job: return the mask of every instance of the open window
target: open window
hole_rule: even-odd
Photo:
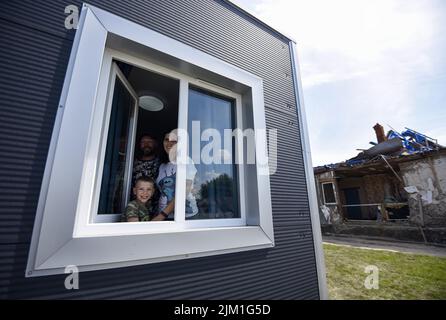
[[[324,204],[335,204],[337,203],[335,193],[334,185],[332,182],[328,182],[326,183],[322,183],[323,194]]]
[[[110,222],[117,219],[123,212],[129,200],[131,184],[131,173],[133,162],[133,150],[132,146],[135,134],[135,121],[138,115],[138,97],[135,91],[122,72],[116,63],[113,63],[111,80],[112,82],[110,96],[111,96],[109,109],[110,111],[107,139],[104,163],[102,170],[102,178],[99,196],[98,215],[103,217],[107,216],[111,217]]]
[[[34,276],[61,273],[67,265],[76,265],[81,271],[120,267],[248,250],[268,248],[274,245],[262,82],[261,78],[184,44],[95,7],[84,5],[69,62],[45,171],[27,267],[27,276]],[[119,222],[128,202],[133,201],[134,171],[135,161],[139,159],[140,137],[149,132],[155,137],[161,146],[165,133],[177,129],[175,178],[171,192],[175,197],[173,218],[160,221]],[[189,172],[193,163],[193,175]],[[254,150],[251,155],[246,149]]]
[[[161,154],[162,140],[163,134],[177,128],[178,116],[179,80],[133,66],[121,61],[113,61],[108,96],[106,119],[108,126],[104,127],[108,133],[101,151],[104,155],[104,159],[99,159],[102,164],[98,171],[103,173],[97,177],[98,181],[94,206],[97,201],[97,214],[91,216],[91,221],[96,223],[121,222],[127,205],[134,197],[132,190],[135,185],[135,180],[142,175],[148,175],[156,182]],[[157,160],[153,173],[148,171],[143,160],[145,147],[140,141],[149,135],[155,141],[149,154],[151,158]],[[151,196],[158,199],[158,192]]]
[[[241,98],[239,94],[214,87],[206,89],[207,85],[177,74],[179,79],[120,61],[113,59],[105,118],[107,135],[103,134],[103,141],[99,159],[97,182],[92,205],[94,214],[89,219],[93,223],[127,222],[122,218],[127,205],[131,200],[135,200],[132,191],[142,165],[160,159],[152,172],[143,172],[155,181],[157,190],[152,196],[151,203],[158,204],[166,191],[175,194],[175,190],[166,188],[166,183],[176,186],[176,175],[171,173],[172,168],[161,163],[168,160],[163,145],[163,139],[165,135],[178,127],[179,82],[181,78],[188,83],[187,120],[187,156],[191,161],[186,167],[186,182],[182,182],[185,188],[179,188],[180,193],[185,192],[185,211],[177,211],[176,215],[172,214],[172,220],[187,222],[187,226],[230,226],[246,224],[244,188],[244,164],[237,161],[241,155],[242,136],[236,130],[243,128],[241,110]],[[156,142],[151,154],[151,160],[143,161],[141,140],[149,134]],[[148,97],[155,97],[162,103],[156,106],[141,100]]]

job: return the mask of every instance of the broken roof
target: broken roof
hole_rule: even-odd
[[[387,170],[383,165],[385,162],[396,163],[415,160],[421,158],[432,155],[439,152],[446,153],[446,149],[438,144],[437,140],[411,129],[405,127],[405,131],[400,133],[393,129],[388,132],[385,140],[379,143],[371,143],[375,144],[370,148],[361,152],[356,156],[343,162],[315,167],[313,173],[321,173],[333,170],[346,173],[354,169],[356,173],[370,174],[387,172]],[[382,140],[382,137],[378,137],[378,140]],[[378,123],[375,127],[380,125]],[[357,172],[359,170],[364,172]]]

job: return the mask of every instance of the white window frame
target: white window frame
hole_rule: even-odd
[[[93,117],[92,139],[100,143],[90,144],[86,158],[97,158],[96,163],[90,161],[84,168],[83,176],[88,176],[88,172],[96,172],[96,182],[90,179],[86,179],[80,189],[90,190],[94,188],[93,195],[86,196],[91,203],[80,203],[79,218],[89,221],[78,228],[77,235],[110,235],[134,232],[135,221],[128,229],[121,224],[115,224],[120,215],[112,214],[97,214],[100,195],[102,175],[107,143],[106,142],[112,106],[115,78],[119,78],[132,95],[137,97],[131,85],[113,61],[120,61],[142,69],[178,80],[180,84],[180,99],[182,103],[179,107],[179,128],[187,131],[189,89],[191,85],[207,92],[216,94],[235,101],[236,121],[236,128],[242,128],[242,99],[241,95],[231,91],[188,76],[170,69],[154,64],[150,62],[116,50],[106,48],[104,54],[103,71],[99,82],[105,84],[99,88],[98,97],[107,97],[105,103],[101,98],[96,101]],[[185,169],[178,166],[176,190],[175,215],[175,221],[141,222],[138,232],[149,232],[159,230],[216,227],[245,226],[246,220],[245,197],[239,197],[240,218],[226,219],[216,219],[186,220],[184,216],[185,212],[185,173],[180,172]],[[243,151],[243,136],[237,135],[235,145],[235,155],[236,163]],[[238,191],[244,190],[244,166],[240,164],[237,168]],[[134,145],[138,108],[135,104],[135,118],[130,127],[131,136],[130,147]],[[181,142],[179,148],[188,149],[186,144]],[[111,64],[111,74],[106,72]],[[126,165],[132,167],[132,161]],[[133,149],[129,152],[133,155]]]
[[[324,204],[328,204],[330,205],[337,204],[336,197],[336,191],[333,182],[325,182],[321,184],[323,197],[324,201]],[[333,193],[335,198],[335,202],[328,202],[326,201],[324,185],[326,185],[327,184],[331,184],[332,186]]]
[[[266,137],[257,131],[255,140],[256,154],[255,177],[257,183],[249,188],[256,188],[258,197],[248,198],[248,192],[240,196],[240,208],[242,215],[241,219],[185,220],[184,213],[185,195],[185,168],[179,164],[177,171],[175,221],[123,223],[99,223],[91,218],[96,214],[99,194],[105,144],[103,140],[107,135],[110,89],[113,59],[121,60],[143,68],[178,78],[180,82],[179,113],[178,128],[187,128],[187,109],[189,84],[236,99],[237,111],[237,127],[242,118],[242,98],[240,94],[225,90],[175,71],[125,53],[106,48],[107,36],[111,34],[174,57],[185,63],[224,77],[250,89],[250,105],[254,129],[266,129],[262,79],[194,48],[100,9],[84,3],[75,38],[65,79],[46,165],[36,216],[26,272],[26,276],[38,276],[63,273],[67,265],[76,265],[80,271],[97,270],[265,248],[274,247],[271,200],[269,176],[261,173],[267,170],[267,154]],[[243,166],[238,166],[241,190],[245,193]],[[242,152],[242,144],[237,139],[236,156]],[[257,210],[247,210],[247,203]],[[186,142],[179,140],[179,147]]]

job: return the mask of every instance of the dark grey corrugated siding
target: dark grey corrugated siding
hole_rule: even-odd
[[[309,211],[292,79],[288,40],[223,1],[200,0],[192,1],[171,0],[167,1],[88,1],[97,6],[183,42],[264,78],[267,127],[279,129],[278,173],[271,177],[274,227],[276,248],[164,263],[154,274],[154,265],[150,265],[80,274],[80,291],[66,291],[63,286],[64,275],[24,279],[24,273],[40,186],[61,89],[74,34],[64,28],[65,6],[71,4],[82,5],[77,1],[2,1],[0,5],[0,71],[0,265],[0,298],[102,298],[199,299],[317,299],[319,295]]]

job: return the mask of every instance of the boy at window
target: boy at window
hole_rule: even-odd
[[[153,135],[145,133],[141,137],[139,141],[139,155],[135,159],[133,165],[133,170],[132,185],[135,186],[136,180],[142,176],[146,176],[156,180],[161,162],[158,156],[158,143],[156,139]],[[151,201],[147,204],[149,205],[148,209],[150,214],[154,214],[157,213],[158,207],[159,192],[156,189]]]
[[[150,215],[147,206],[155,191],[155,183],[153,179],[146,176],[142,176],[137,179],[133,191],[135,198],[135,200],[129,202],[125,210],[123,221],[125,222],[129,222],[150,221]]]

